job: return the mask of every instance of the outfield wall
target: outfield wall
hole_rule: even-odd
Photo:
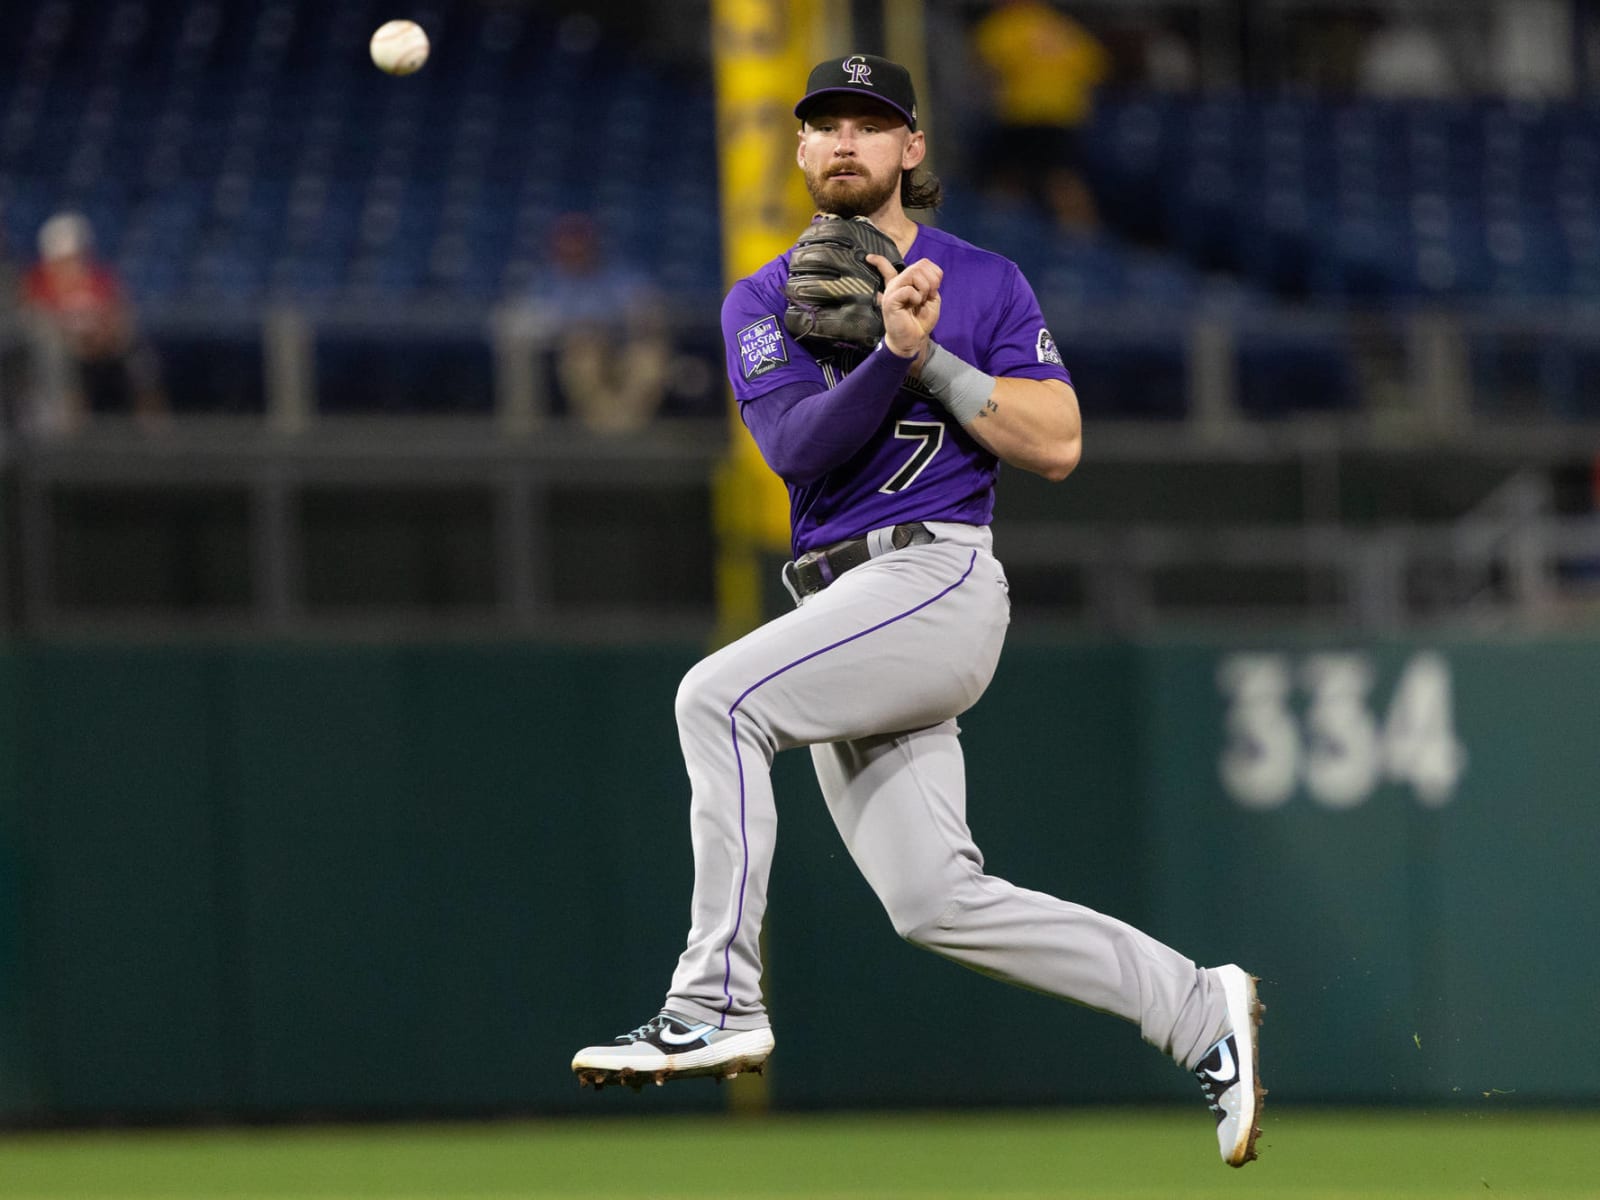
[[[534,645],[379,646],[19,644],[0,654],[0,1111],[13,1120],[162,1115],[707,1108],[726,1102],[713,1084],[580,1095],[566,1070],[575,1046],[635,1025],[654,1011],[685,932],[691,867],[671,698],[695,647],[569,649]],[[1014,639],[989,694],[965,720],[972,826],[994,872],[1125,917],[1205,962],[1238,960],[1263,976],[1269,1087],[1292,1100],[1499,1103],[1600,1100],[1600,641],[1068,644]],[[1120,1022],[996,984],[898,942],[830,828],[803,752],[778,760],[781,829],[768,931],[769,991],[779,1039],[768,1082],[777,1107],[1190,1099],[1193,1085]]]

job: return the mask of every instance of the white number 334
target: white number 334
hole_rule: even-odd
[[[1376,673],[1368,656],[1356,653],[1318,653],[1297,662],[1282,654],[1235,654],[1222,660],[1216,682],[1226,698],[1225,741],[1219,760],[1219,777],[1228,794],[1242,806],[1266,810],[1286,803],[1302,783],[1313,800],[1332,809],[1359,806],[1383,781],[1409,786],[1422,804],[1435,808],[1450,802],[1465,767],[1466,755],[1454,732],[1452,681],[1448,662],[1437,652],[1421,652],[1404,666],[1382,722],[1368,701]],[[1305,698],[1299,714],[1290,704],[1297,688]]]

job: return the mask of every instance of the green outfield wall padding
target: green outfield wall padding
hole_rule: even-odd
[[[24,779],[18,820],[23,836],[27,1059],[34,1070],[31,1092],[52,1108],[133,1113],[176,1108],[203,1110],[231,1102],[227,1024],[233,1005],[219,953],[232,929],[223,926],[217,846],[212,699],[207,656],[199,649],[36,647],[16,657],[21,711],[15,753]]]
[[[18,701],[15,659],[0,654],[0,1114],[26,1111],[31,1103],[31,1064],[25,1050],[32,1037],[26,1023],[23,902],[27,891],[22,874],[24,835],[19,804],[21,780],[16,752],[18,745]]]
[[[557,646],[524,643],[173,645],[25,642],[0,650],[0,1114],[13,1121],[496,1111],[609,1113],[720,1108],[726,1094],[709,1082],[579,1093],[567,1069],[572,1050],[640,1023],[659,1006],[686,931],[692,864],[672,699],[698,647]],[[1079,641],[1016,638],[981,703],[962,718],[970,823],[992,874],[1121,916],[1205,963],[1238,960],[1263,978],[1267,1083],[1280,1100],[1453,1104],[1600,1101],[1600,888],[1600,639]],[[1122,1022],[972,974],[898,940],[831,826],[803,749],[775,761],[780,830],[767,921],[768,993],[777,1035],[768,1091],[777,1108],[1197,1100],[1193,1082]]]
[[[1163,831],[1149,843],[1156,930],[1210,960],[1236,954],[1261,975],[1271,1008],[1267,1037],[1278,1085],[1289,1094],[1333,1100],[1600,1099],[1600,642],[1505,640],[1451,645],[1151,647],[1142,654],[1149,723],[1145,790],[1154,827]],[[1300,774],[1290,791],[1243,805],[1224,782],[1225,751],[1250,743],[1240,725],[1238,678],[1218,678],[1281,667],[1289,684],[1286,711],[1300,743]],[[1261,734],[1273,723],[1258,711],[1241,723]],[[1270,711],[1277,703],[1258,695],[1250,703]]]
[[[568,1070],[573,1038],[594,1040],[638,1023],[657,1005],[682,929],[691,869],[671,698],[692,651],[578,652],[512,647],[248,651],[233,656],[233,689],[243,929],[248,948],[248,1105],[256,1109],[572,1108],[577,1090]],[[668,1107],[711,1107],[712,1095],[662,1093]]]

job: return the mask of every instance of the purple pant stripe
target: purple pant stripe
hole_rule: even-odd
[[[748,876],[749,850],[746,826],[746,792],[738,736],[737,709],[750,695],[770,681],[816,657],[840,648],[910,616],[935,603],[964,583],[975,566],[976,554],[974,550],[965,570],[958,579],[930,598],[899,614],[805,655],[773,671],[742,692],[729,709],[730,730],[739,782],[739,806],[741,838],[743,857],[735,923],[724,948],[724,988],[725,1004],[719,1022],[719,1028],[724,1028],[728,1013],[732,1006],[731,987],[731,947],[740,932]]]

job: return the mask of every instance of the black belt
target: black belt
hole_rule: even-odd
[[[826,588],[845,572],[866,562],[872,557],[868,537],[862,536],[810,551],[784,566],[783,575],[790,588],[800,597],[809,596]],[[932,533],[921,521],[895,526],[889,541],[893,549],[901,549],[914,544],[923,544],[935,540]]]

